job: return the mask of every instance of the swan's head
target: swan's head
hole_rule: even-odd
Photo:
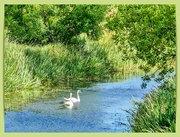
[[[77,93],[83,93],[79,90],[77,90]]]

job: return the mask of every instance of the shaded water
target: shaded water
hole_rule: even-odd
[[[81,101],[80,103],[76,103],[74,107],[71,109],[66,108],[63,103],[63,97],[68,97],[70,92],[57,92],[53,93],[55,97],[43,98],[37,98],[32,102],[24,106],[19,110],[5,111],[5,132],[130,132],[131,130],[129,126],[128,119],[130,116],[125,110],[132,109],[134,105],[132,100],[140,101],[145,94],[150,92],[154,86],[158,85],[152,80],[148,85],[146,89],[141,89],[141,84],[142,82],[140,77],[135,77],[137,78],[133,78],[118,82],[114,82],[92,83],[89,87],[79,88],[82,92],[80,95]],[[76,92],[74,91],[72,95],[76,97]]]

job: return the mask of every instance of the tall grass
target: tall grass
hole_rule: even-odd
[[[137,107],[136,109],[132,111],[132,117],[131,124],[133,133],[134,132],[175,132],[176,130],[176,86],[175,81],[174,79],[170,79],[166,81],[165,81],[162,86],[161,86],[157,89],[145,97],[143,102],[137,103]]]
[[[70,47],[61,45],[62,44],[59,44],[55,45],[49,45],[42,47],[30,47],[26,49],[25,48],[26,61],[29,66],[30,70],[34,71],[33,72],[33,75],[36,76],[41,79],[42,83],[49,86],[52,85],[58,85],[59,82],[64,80],[71,79],[79,79],[83,78],[90,79],[95,79],[106,75],[111,73],[110,72],[114,69],[110,66],[110,62],[106,59],[106,53],[105,53],[100,49],[93,47],[92,48],[90,52],[82,47],[80,49],[76,49],[78,48],[73,46]]]
[[[26,59],[23,48],[15,44],[11,43],[6,43],[4,47],[5,48],[4,57],[4,88],[5,92],[7,91],[11,92],[12,91],[18,91],[24,89],[30,89],[34,87],[36,87],[40,85],[40,83],[39,79],[35,78],[33,78],[32,72],[33,71],[29,70],[29,67],[25,60],[27,60]]]
[[[137,64],[133,64],[133,60],[131,59],[124,61],[122,59],[122,53],[117,49],[115,44],[113,44],[111,37],[105,38],[110,40],[106,41],[102,39],[98,41],[92,41],[86,38],[86,44],[75,45],[51,44],[42,47],[38,46],[33,46],[19,45],[7,42],[5,42],[5,91],[16,91],[20,89],[26,89],[36,87],[40,85],[47,87],[53,87],[65,82],[75,80],[82,80],[86,81],[91,80],[98,80],[111,75],[116,72],[128,70],[135,66],[136,70]]]

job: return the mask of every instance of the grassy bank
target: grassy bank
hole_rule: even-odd
[[[39,79],[33,77],[32,71],[29,70],[29,67],[27,63],[26,62],[26,57],[24,53],[24,48],[15,44],[11,43],[5,43],[4,50],[4,89],[5,93],[13,91],[17,91],[26,89],[30,89],[35,88],[41,85],[41,83]]]
[[[95,42],[90,40],[86,40],[86,44],[84,44],[77,46],[72,46],[60,44],[55,44],[47,45],[42,47],[36,46],[19,45],[15,43],[5,42],[4,49],[4,87],[5,95],[20,91],[24,94],[22,98],[26,98],[26,96],[30,96],[31,90],[42,88],[46,88],[58,86],[62,83],[70,83],[75,80],[76,81],[87,81],[103,79],[104,78],[115,73],[120,72],[124,73],[138,69],[138,65],[142,65],[144,63],[140,61],[134,61],[134,58],[130,58],[126,60],[123,59],[124,54],[118,49],[120,48],[111,41],[106,39],[102,39]],[[143,102],[137,103],[136,109],[132,111],[132,118],[131,123],[133,132],[175,132],[176,102],[176,87],[175,80],[172,79],[167,81],[158,89],[149,94],[145,97]],[[35,92],[32,92],[32,96],[39,93],[39,91]],[[12,99],[6,99],[6,103],[8,101],[12,102]],[[8,105],[6,109],[9,109]],[[25,92],[28,90],[29,92]]]
[[[176,130],[176,83],[174,79],[169,79],[171,80],[168,80],[156,90],[149,94],[145,97],[143,102],[137,103],[137,107],[136,109],[132,111],[132,118],[131,123],[132,131],[135,132],[175,132]]]
[[[103,39],[95,42],[87,39],[86,44],[82,44],[78,46],[72,46],[60,44],[52,44],[41,47],[39,46],[32,46],[20,45],[13,43],[5,42],[4,49],[4,68],[5,74],[4,81],[4,85],[5,93],[13,91],[27,90],[39,87],[52,87],[57,86],[61,83],[67,82],[73,80],[81,80],[85,81],[92,80],[98,80],[113,74],[117,72],[121,72],[130,71],[134,69],[138,69],[137,64],[133,63],[133,59],[125,60],[122,59],[122,54],[116,46],[110,41],[103,41]]]

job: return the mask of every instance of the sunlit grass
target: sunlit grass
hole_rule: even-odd
[[[5,47],[4,58],[4,86],[5,92],[10,91],[17,91],[24,89],[28,89],[39,86],[40,84],[40,82],[38,78],[33,78],[32,71],[30,71],[28,65],[25,60],[26,60],[23,48],[13,43],[6,43]]]
[[[176,130],[176,83],[174,79],[172,79],[165,81],[160,87],[149,94],[145,97],[143,102],[137,103],[137,107],[136,109],[132,111],[132,117],[131,124],[133,133],[134,132],[175,132]]]
[[[70,80],[86,80],[84,81],[93,80],[98,81],[96,80],[102,79],[118,72],[130,72],[133,70],[138,70],[138,66],[142,62],[133,62],[133,59],[125,60],[122,59],[123,54],[115,44],[114,45],[110,34],[106,34],[101,37],[99,41],[93,41],[86,38],[88,37],[84,37],[87,42],[79,45],[64,45],[59,43],[57,44],[51,44],[43,46],[34,46],[20,45],[13,43],[5,42],[5,59],[4,63],[5,71],[5,92],[13,91],[17,91],[27,89],[32,89],[39,86],[48,87],[53,87]]]

